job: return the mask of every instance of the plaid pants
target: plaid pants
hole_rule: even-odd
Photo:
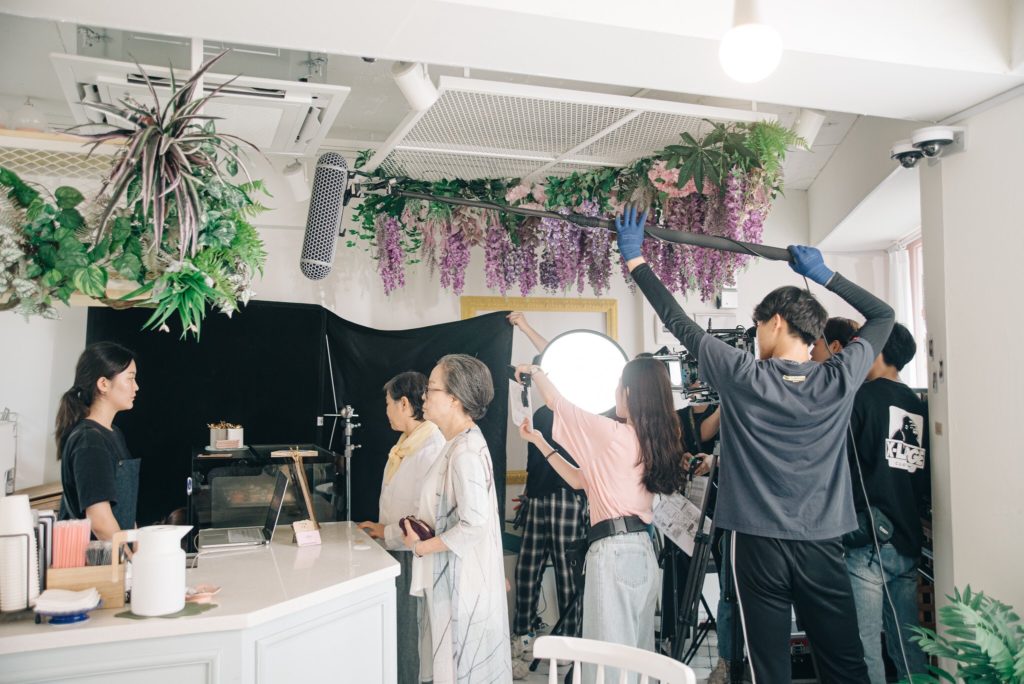
[[[516,605],[513,627],[514,634],[525,634],[530,632],[537,613],[543,570],[549,553],[553,557],[560,616],[564,612],[577,591],[566,552],[567,544],[585,536],[588,528],[586,497],[566,489],[559,490],[539,498],[528,497],[528,511],[522,544],[515,571]],[[562,635],[580,637],[580,605],[563,622]]]

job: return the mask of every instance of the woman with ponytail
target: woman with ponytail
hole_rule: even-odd
[[[63,490],[60,511],[60,519],[89,519],[93,534],[98,540],[109,540],[119,529],[134,527],[137,500],[139,461],[131,458],[122,433],[112,422],[118,412],[131,409],[138,389],[134,355],[126,348],[111,342],[100,342],[88,346],[79,357],[73,386],[62,396],[56,419],[55,433]]]
[[[528,375],[554,414],[552,437],[565,448],[579,466],[573,466],[536,431],[532,430],[526,421],[519,427],[521,436],[539,448],[546,459],[571,487],[584,489],[589,500],[591,525],[588,535],[583,603],[582,637],[654,650],[655,603],[659,587],[657,561],[648,527],[653,517],[653,494],[671,494],[681,487],[681,426],[674,410],[668,371],[661,362],[652,358],[638,358],[626,364],[616,391],[616,415],[626,422],[588,413],[566,400],[537,365],[518,365],[517,376]],[[594,667],[584,666],[584,681],[594,681]],[[606,672],[606,678],[618,682],[618,673]]]

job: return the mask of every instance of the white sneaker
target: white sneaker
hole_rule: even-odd
[[[728,684],[729,680],[729,663],[723,659],[719,658],[714,668],[707,679],[705,684]]]
[[[528,661],[533,661],[533,643],[535,636],[531,633],[522,635],[513,635],[511,638],[511,655],[513,661],[520,660]]]
[[[513,680],[524,680],[530,675],[529,667],[529,663],[523,660],[513,659],[512,664],[512,670]]]

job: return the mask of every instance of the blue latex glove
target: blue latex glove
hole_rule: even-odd
[[[622,215],[616,217],[615,222],[618,248],[622,256],[626,261],[641,256],[641,248],[644,238],[644,228],[648,215],[648,210],[638,217],[638,210],[633,204],[626,207]]]
[[[789,264],[795,272],[823,286],[827,284],[835,273],[825,265],[821,253],[817,248],[799,245],[790,245],[788,249],[794,259]]]

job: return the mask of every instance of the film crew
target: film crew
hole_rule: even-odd
[[[423,481],[417,520],[404,518],[404,542],[414,553],[411,593],[425,597],[426,619],[421,626],[421,661],[432,657],[432,681],[436,684],[459,682],[506,682],[512,679],[507,603],[501,537],[502,520],[498,510],[492,461],[486,441],[476,422],[483,417],[494,396],[494,383],[485,363],[462,353],[443,356],[430,373],[424,393],[423,416],[439,427],[447,442]]]
[[[111,342],[99,342],[87,346],[77,361],[74,384],[61,398],[56,419],[55,430],[58,457],[61,461],[62,495],[59,514],[61,520],[88,518],[94,536],[99,540],[109,541],[118,530],[135,527],[138,492],[139,460],[131,458],[123,434],[113,423],[116,413],[132,409],[138,389],[136,359],[130,350]]]
[[[528,664],[532,659],[532,643],[539,620],[538,606],[545,563],[550,555],[554,569],[562,635],[580,637],[579,610],[572,605],[578,590],[571,562],[570,549],[585,540],[587,528],[587,503],[583,491],[572,487],[552,468],[536,445],[529,441],[527,452],[527,484],[520,505],[526,508],[522,542],[515,570],[515,609],[512,631],[513,674],[518,679],[528,675]],[[577,465],[552,437],[553,415],[550,407],[542,406],[533,413],[533,429],[538,432],[574,466]],[[507,319],[527,336],[540,355],[549,342],[533,329],[522,312],[511,312]]]
[[[909,639],[911,626],[918,626],[917,577],[923,539],[921,516],[927,513],[930,497],[930,484],[927,468],[927,406],[899,377],[900,370],[915,357],[916,343],[909,330],[897,323],[868,373],[868,380],[857,392],[850,423],[852,439],[849,452],[854,502],[860,527],[843,538],[867,666],[872,684],[885,684],[880,635],[884,630],[887,652],[895,664],[901,681],[911,674],[927,673],[927,660],[920,647]]]
[[[839,353],[852,341],[860,327],[859,323],[851,319],[843,317],[830,317],[826,323],[821,337],[816,340],[811,350],[811,359],[816,362],[821,363],[826,361],[834,355]]]
[[[520,426],[520,436],[536,445],[555,469],[573,488],[582,488],[587,494],[590,512],[583,603],[582,636],[588,638],[653,650],[658,568],[651,533],[653,493],[675,493],[681,484],[681,461],[680,424],[674,412],[668,371],[660,361],[642,357],[625,364],[616,393],[616,413],[624,422],[586,412],[565,399],[539,366],[529,364],[517,366],[516,377],[532,376],[532,382],[554,414],[553,437],[564,446],[579,466],[572,466],[540,433],[530,428],[526,420]],[[595,679],[595,667],[584,665],[583,677],[588,683]],[[605,677],[617,681],[618,674],[609,669]]]
[[[384,386],[386,413],[391,429],[401,433],[397,443],[390,450],[384,472],[379,503],[379,521],[365,521],[357,525],[372,537],[379,540],[402,567],[397,582],[398,683],[409,684],[431,680],[432,672],[421,670],[418,651],[419,637],[418,625],[423,615],[422,598],[410,595],[410,588],[413,556],[405,546],[399,522],[404,517],[417,514],[422,483],[444,446],[445,439],[440,430],[423,416],[423,395],[427,385],[427,377],[420,372],[408,371],[394,376]]]
[[[893,326],[893,308],[826,267],[818,249],[791,245],[792,270],[836,293],[866,317],[865,325],[843,352],[821,365],[810,361],[809,348],[822,333],[828,315],[811,293],[795,287],[781,287],[768,294],[753,310],[760,360],[709,335],[689,317],[640,256],[646,217],[630,206],[616,221],[618,246],[634,279],[669,330],[698,358],[701,378],[717,389],[721,399],[721,473],[715,525],[729,531],[729,547],[740,614],[754,682],[786,682],[792,677],[789,644],[793,606],[812,643],[823,678],[831,682],[863,682],[868,680],[849,577],[845,566],[841,536],[857,527],[845,450],[845,435],[856,391]]]

